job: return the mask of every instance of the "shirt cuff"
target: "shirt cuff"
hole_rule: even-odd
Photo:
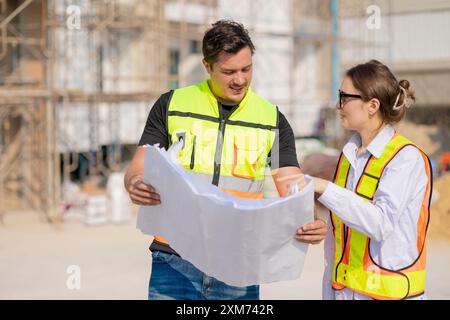
[[[324,206],[332,211],[335,211],[335,209],[339,204],[339,200],[346,196],[343,193],[344,189],[340,187],[333,183],[329,182],[325,190],[325,191],[317,200],[324,205]]]

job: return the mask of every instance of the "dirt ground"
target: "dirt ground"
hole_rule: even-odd
[[[66,223],[55,227],[39,221],[36,214],[12,213],[5,216],[0,227],[0,299],[146,299],[151,260],[148,249],[150,239],[135,228],[135,219],[126,225],[109,225],[90,227],[77,223]],[[261,299],[321,299],[321,283],[323,260],[322,245],[310,247],[302,276],[299,280],[263,285],[261,291]],[[450,260],[450,241],[441,240],[429,240],[428,251],[427,294],[429,299],[450,299],[450,275],[447,271]],[[69,289],[67,283],[73,274],[71,266],[76,266],[80,272],[80,288]]]
[[[431,238],[435,239],[439,239],[443,240],[450,239],[450,197],[448,196],[450,188],[450,172],[435,179],[433,187],[434,196],[436,199],[432,206],[431,211],[431,218],[429,228],[429,234]]]

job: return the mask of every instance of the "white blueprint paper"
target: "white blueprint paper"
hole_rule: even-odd
[[[294,234],[300,226],[313,220],[313,182],[309,178],[306,188],[286,198],[266,199],[241,199],[222,192],[214,185],[201,181],[193,174],[178,163],[176,155],[182,146],[179,142],[167,151],[154,146],[147,146],[144,171],[144,181],[154,186],[161,197],[161,205],[140,207],[136,227],[146,234],[162,236],[168,240],[172,248],[204,273],[230,285],[244,286],[296,279],[300,276],[308,246],[294,239]]]

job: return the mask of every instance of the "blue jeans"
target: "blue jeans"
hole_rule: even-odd
[[[196,268],[189,262],[177,256],[158,251],[152,252],[152,270],[149,284],[148,299],[153,300],[231,300],[259,300],[259,285],[244,287],[240,287],[230,286],[212,277],[208,276]]]

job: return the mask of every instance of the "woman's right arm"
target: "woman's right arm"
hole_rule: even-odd
[[[392,160],[386,168],[379,182],[378,188],[375,194],[373,202],[368,202],[364,200],[354,192],[341,187],[329,182],[324,190],[322,195],[318,200],[329,209],[336,213],[343,222],[348,226],[366,235],[376,241],[381,241],[387,238],[393,232],[395,224],[399,221],[401,215],[405,214],[407,206],[413,201],[422,201],[427,188],[428,180],[425,170],[424,160],[419,150],[411,145],[401,150]]]

